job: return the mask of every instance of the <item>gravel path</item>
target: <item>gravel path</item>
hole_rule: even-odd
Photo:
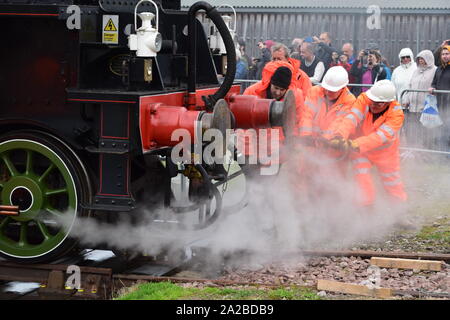
[[[228,268],[221,279],[236,281],[269,284],[309,286],[316,286],[318,279],[332,280],[350,283],[368,285],[372,284],[387,288],[407,291],[443,293],[450,293],[450,265],[444,264],[441,272],[430,271],[408,270],[380,268],[371,266],[368,259],[362,259],[358,257],[338,257],[322,258],[316,257],[308,260],[299,259],[298,262],[261,264],[253,263],[236,267]],[[327,295],[322,292],[321,295]]]

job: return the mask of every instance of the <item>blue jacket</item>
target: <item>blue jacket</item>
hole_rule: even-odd
[[[383,67],[386,72],[386,78],[387,80],[391,80],[391,76],[392,76],[390,68],[388,67],[383,63],[379,64]]]
[[[238,79],[247,79],[248,73],[248,67],[246,62],[242,60],[238,60],[236,66],[236,71],[235,78]]]

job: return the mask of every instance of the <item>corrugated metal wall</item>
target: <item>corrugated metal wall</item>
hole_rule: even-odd
[[[399,65],[398,54],[401,48],[410,47],[415,54],[424,49],[434,50],[444,40],[450,38],[450,15],[404,14],[380,14],[381,30],[370,30],[367,26],[368,14],[314,13],[291,13],[237,13],[237,34],[246,40],[247,52],[250,56],[258,56],[256,44],[261,39],[270,39],[290,46],[292,38],[318,35],[324,31],[329,31],[334,39],[333,46],[340,50],[344,42],[352,42],[357,50],[368,48],[369,43],[377,43],[383,54],[391,65]]]

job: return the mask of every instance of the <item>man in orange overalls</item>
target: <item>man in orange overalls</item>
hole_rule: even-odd
[[[321,86],[315,86],[311,88],[307,94],[305,101],[304,106],[300,112],[301,116],[299,122],[299,133],[301,137],[332,137],[331,125],[336,126],[338,122],[348,111],[356,99],[352,93],[347,89],[348,79],[348,75],[345,69],[340,66],[335,66],[328,70],[323,79]]]
[[[344,68],[340,66],[336,66],[329,69],[325,75],[320,86],[315,86],[310,89],[305,100],[303,107],[300,112],[299,131],[300,139],[299,137],[301,152],[297,164],[298,166],[296,170],[301,178],[295,184],[314,199],[325,192],[330,195],[336,187],[327,183],[332,179],[336,184],[340,183],[338,179],[342,178],[347,168],[348,163],[346,158],[342,159],[342,153],[334,150],[311,148],[314,146],[328,146],[323,143],[324,138],[329,140],[333,135],[332,126],[337,126],[341,120],[347,115],[352,105],[356,99],[352,93],[348,90],[347,85],[349,81],[348,74]]]
[[[293,90],[296,102],[296,122],[298,125],[300,109],[303,107],[304,98],[302,90],[298,88],[294,80],[295,73],[292,65],[284,61],[273,61],[268,63],[267,63],[262,72],[262,80],[249,87],[244,91],[244,95],[253,95],[263,99],[274,99],[279,101],[283,101],[284,97],[288,90]],[[259,150],[253,147],[252,142],[245,139],[246,135],[238,132],[238,139],[242,143],[238,144],[244,148],[241,152],[248,157],[252,154],[252,150]],[[277,130],[280,138],[280,144],[284,142],[284,137],[281,128],[272,128],[267,130],[268,150],[268,154],[271,154],[272,150],[270,143],[271,133],[272,130]],[[257,139],[259,140],[259,131],[257,128]]]
[[[343,118],[341,122],[334,131],[335,138],[331,140],[331,144],[337,145],[341,148],[348,148],[352,150],[351,157],[359,192],[357,202],[364,206],[369,206],[373,204],[375,199],[375,188],[372,180],[371,169],[374,165],[378,170],[385,190],[396,203],[404,203],[407,199],[400,173],[399,140],[399,132],[403,124],[404,116],[401,106],[395,99],[396,93],[395,87],[390,80],[382,80],[375,83],[371,89],[359,96],[351,109],[349,114]],[[347,140],[350,136],[351,140]]]

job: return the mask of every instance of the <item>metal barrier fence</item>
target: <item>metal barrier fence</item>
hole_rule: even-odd
[[[426,128],[420,121],[420,119],[422,112],[413,112],[409,110],[409,107],[404,107],[405,119],[401,135],[402,139],[402,145],[401,149],[412,151],[432,153],[450,155],[450,90],[434,90],[433,94],[437,96],[437,104],[439,112],[443,125],[435,128]],[[429,90],[411,89],[406,89],[401,92],[399,99],[400,102],[404,100],[404,95],[409,92],[412,93],[429,93]],[[421,105],[425,104],[425,95],[419,99]]]
[[[236,82],[241,82],[241,92],[242,94],[245,90],[246,89],[253,84],[258,82],[262,80],[257,80],[239,79],[235,79]],[[346,86],[351,87],[370,87],[374,85],[370,84],[362,84],[350,83]],[[320,85],[320,83],[315,84],[318,85]]]
[[[239,79],[235,79],[236,82],[241,82],[241,92],[242,94],[245,90],[247,88],[253,84],[258,82],[262,80],[257,80]],[[351,87],[370,87],[374,85],[372,84],[362,84],[350,83],[346,86]],[[320,85],[320,83],[315,84],[318,85]]]
[[[259,82],[261,80],[253,80],[239,79],[235,79],[236,82],[241,82],[241,93],[242,93],[250,86],[255,83]]]

